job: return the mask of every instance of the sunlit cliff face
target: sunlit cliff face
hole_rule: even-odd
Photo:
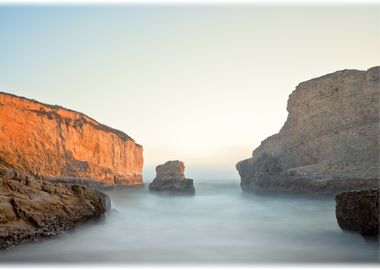
[[[136,144],[134,140],[124,133],[101,124],[83,114],[57,106],[48,105],[31,100],[3,93],[0,94],[0,166],[9,166],[28,173],[63,178],[78,178],[91,179],[108,185],[119,184],[137,184],[142,183],[143,149],[141,145]]]

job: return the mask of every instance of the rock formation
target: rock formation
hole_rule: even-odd
[[[89,219],[101,216],[110,206],[109,198],[105,194],[82,186],[48,182],[37,180],[32,177],[18,173],[13,170],[12,169],[0,169],[0,249],[7,248],[25,242],[36,240],[41,238],[53,236]]]
[[[374,189],[372,190],[368,190],[348,192],[341,193],[336,196],[336,215],[339,226],[345,230],[359,231],[364,236],[379,236],[379,189]]]
[[[241,177],[241,186],[243,190],[259,192],[265,191],[276,192],[305,192],[331,194],[354,189],[366,189],[378,187],[380,178],[379,173],[380,95],[380,67],[376,66],[365,71],[351,70],[343,70],[304,82],[299,84],[289,97],[287,108],[289,113],[286,122],[279,132],[263,141],[259,147],[254,150],[251,158],[238,162],[236,167]]]
[[[0,167],[12,167],[18,171],[33,175],[39,175],[46,179],[66,182],[97,183],[104,186],[142,184],[143,149],[141,145],[136,144],[134,140],[124,133],[101,124],[83,114],[57,106],[48,105],[32,100],[0,92]]]
[[[172,194],[178,193],[187,194],[194,194],[195,192],[192,179],[187,179],[184,174],[185,166],[183,162],[178,160],[174,161],[169,161],[164,164],[160,165],[156,167],[156,176],[152,183],[149,186],[149,191],[166,191]]]

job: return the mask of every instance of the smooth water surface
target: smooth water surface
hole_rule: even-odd
[[[310,198],[295,196],[261,196],[242,193],[238,181],[196,181],[196,195],[192,197],[184,196],[165,196],[148,193],[147,188],[118,190],[107,192],[111,197],[113,210],[102,219],[79,227],[57,238],[22,245],[0,252],[0,262],[31,263],[55,262],[112,263],[259,263],[266,262],[271,263],[284,262],[295,263],[299,262],[318,263],[342,262],[379,263],[379,247],[375,241],[367,241],[358,234],[343,232],[337,224],[335,216],[335,202],[333,198]]]

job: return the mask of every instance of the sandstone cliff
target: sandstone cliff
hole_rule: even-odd
[[[32,100],[0,92],[0,167],[11,167],[19,171],[32,175],[40,175],[47,179],[59,181],[69,181],[74,182],[79,180],[83,183],[97,183],[108,186],[119,184],[142,184],[143,149],[141,145],[136,144],[134,140],[124,133],[101,124],[83,114],[57,106],[48,105]]]
[[[236,166],[241,178],[242,189],[248,191],[276,191],[326,193],[334,194],[341,191],[366,188],[373,188],[379,186],[379,152],[380,116],[380,67],[376,66],[366,71],[350,70],[343,70],[304,82],[299,84],[289,97],[287,108],[289,113],[287,120],[279,133],[264,140],[258,148],[254,150],[252,158],[238,162]]]
[[[6,168],[0,169],[0,249],[8,248],[14,245],[46,237],[50,237],[55,235],[89,219],[101,216],[104,212],[110,208],[110,201],[106,194],[81,186],[57,183],[53,183],[37,180],[31,177]]]

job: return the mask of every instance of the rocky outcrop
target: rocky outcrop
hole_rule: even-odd
[[[7,248],[22,243],[56,235],[61,232],[71,229],[75,225],[100,216],[110,207],[110,202],[108,197],[102,193],[83,186],[54,183],[37,180],[32,177],[18,173],[13,170],[4,168],[0,170],[0,249]]]
[[[63,182],[70,182],[93,183],[102,186],[125,185],[142,184],[143,148],[130,137],[124,133],[101,124],[83,114],[57,106],[48,105],[32,100],[0,92],[0,167],[11,167],[26,174],[43,176],[41,178]]]
[[[155,192],[160,191],[168,192],[171,194],[194,194],[195,192],[192,179],[187,179],[184,174],[185,166],[183,162],[178,160],[174,161],[169,161],[164,164],[160,165],[156,167],[156,176],[152,183],[149,186],[149,191]]]
[[[364,236],[379,236],[379,189],[374,189],[372,190],[367,190],[341,193],[336,196],[336,216],[339,226],[344,230],[348,230],[360,232]]]
[[[298,85],[289,97],[287,108],[289,113],[286,121],[280,132],[264,140],[258,148],[254,150],[251,158],[239,162],[236,167],[241,177],[241,186],[244,191],[267,192],[290,192],[334,194],[339,192],[357,189],[368,189],[378,187],[380,178],[379,171],[380,97],[380,67],[376,66],[366,71],[350,70],[343,70],[304,82]]]

